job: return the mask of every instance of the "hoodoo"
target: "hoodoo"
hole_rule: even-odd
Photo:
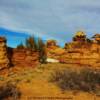
[[[80,31],[79,31],[77,32],[76,33],[74,37],[73,36],[73,41],[82,42],[84,42],[86,39],[86,34],[84,32]]]
[[[7,68],[9,65],[9,61],[7,52],[6,39],[7,38],[1,37],[0,38],[0,69]]]

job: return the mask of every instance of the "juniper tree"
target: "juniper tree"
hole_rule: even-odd
[[[38,38],[38,47],[39,55],[39,59],[40,63],[46,63],[47,56],[46,51],[46,47],[42,39],[40,38]]]
[[[23,49],[24,47],[23,43],[22,42],[18,45],[17,46],[18,49]]]
[[[35,39],[34,36],[30,36],[27,40],[26,38],[26,48],[27,48],[33,51],[37,51],[37,44]]]

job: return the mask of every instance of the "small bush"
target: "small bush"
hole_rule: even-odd
[[[0,86],[0,100],[4,100],[7,99],[8,100],[8,98],[12,98],[12,100],[19,100],[21,94],[19,90],[17,89],[16,85],[13,84],[9,82],[7,83],[2,86]]]
[[[78,72],[79,71],[73,71],[69,69],[64,70],[60,71],[62,70],[55,71],[54,74],[53,72],[50,78],[50,82],[53,82],[57,84],[57,86],[58,86],[63,90],[79,90],[87,92],[94,92],[94,93],[98,91],[100,91],[100,71],[92,70],[93,69],[89,69],[85,68],[87,69],[83,69]]]

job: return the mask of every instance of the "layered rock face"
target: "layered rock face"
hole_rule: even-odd
[[[13,53],[11,59],[12,62],[14,66],[18,66],[27,67],[34,67],[37,63],[38,65],[39,59],[38,61],[39,56],[38,58],[38,53],[36,52],[32,52],[26,49],[13,49]]]
[[[56,41],[54,40],[48,40],[46,44],[47,49],[46,47],[47,51],[47,57],[50,58],[59,59],[59,57],[65,53],[65,50],[61,48],[58,46]]]
[[[94,66],[98,66],[99,68],[100,64],[100,54],[96,52],[88,51],[85,50],[85,48],[83,52],[80,48],[80,50],[75,51],[77,52],[74,51],[66,52],[66,55],[62,55],[60,61],[61,59],[61,62],[75,64],[79,64],[82,65],[80,64],[85,65]]]
[[[54,49],[58,48],[58,46],[56,40],[48,40],[46,44],[46,47],[50,49]]]
[[[0,69],[6,68],[9,67],[9,61],[7,52],[6,39],[4,37],[0,37]]]
[[[66,44],[66,45],[65,49],[58,47],[54,49],[50,49],[50,46],[47,51],[48,51],[47,54],[48,58],[51,58],[59,60],[59,62],[63,63],[72,64],[76,64],[83,65],[87,66],[87,65],[96,67],[100,67],[100,44],[92,42],[82,41],[84,42],[78,42],[80,41],[78,38],[78,41],[74,41],[70,43]],[[86,40],[85,38],[84,40]]]

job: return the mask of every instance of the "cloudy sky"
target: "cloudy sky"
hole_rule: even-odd
[[[63,42],[70,41],[72,37],[75,32],[81,30],[86,32],[89,37],[90,37],[95,33],[96,33],[100,32],[100,0],[0,0],[0,35],[6,36],[8,40],[8,45],[11,46],[15,47],[18,43],[23,42],[28,35],[33,35],[33,34],[38,37],[41,37],[46,40],[47,39],[56,39],[61,44],[63,44]]]

